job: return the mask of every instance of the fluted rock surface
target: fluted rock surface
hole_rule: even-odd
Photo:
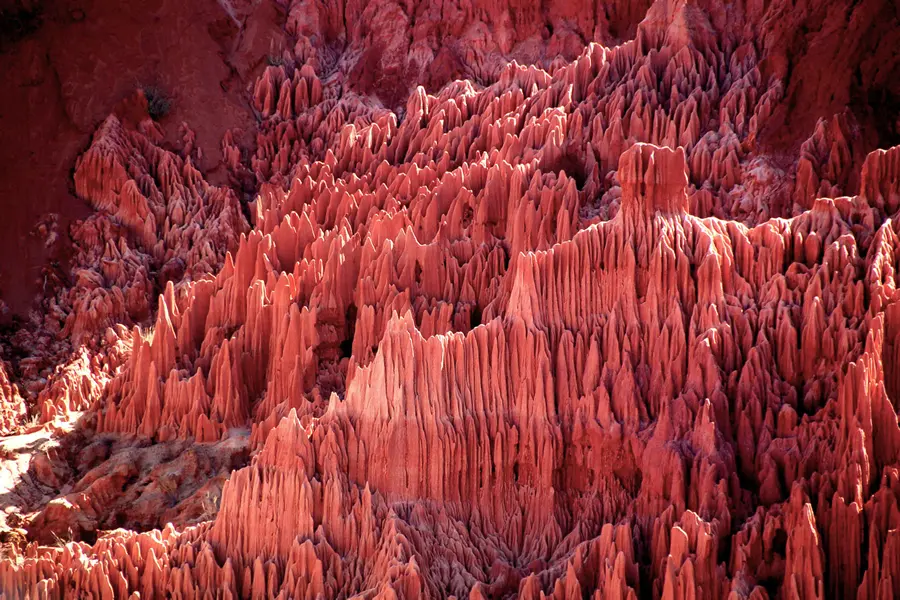
[[[14,463],[0,483],[15,503],[6,513],[7,558],[0,563],[0,597],[441,598],[889,598],[900,596],[900,224],[900,147],[887,144],[900,129],[882,116],[900,59],[884,50],[897,31],[897,15],[876,2],[833,8],[752,2],[552,3],[543,7],[477,3],[298,2],[285,7],[286,44],[246,92],[260,122],[252,148],[228,131],[220,148],[229,184],[211,184],[196,165],[199,151],[186,124],[180,150],[167,144],[141,93],[99,127],[74,169],[74,188],[97,212],[70,230],[75,250],[71,279],[53,288],[33,326],[16,333],[17,347],[34,349],[10,377],[0,362],[0,429],[21,434],[3,443]],[[836,91],[829,100],[791,65],[813,66],[812,48],[831,48],[834,31],[854,37],[831,71]],[[808,49],[783,36],[785,22],[814,29]]]

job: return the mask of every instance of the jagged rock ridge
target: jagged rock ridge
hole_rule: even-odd
[[[158,123],[111,114],[75,167],[75,187],[97,212],[72,230],[76,253],[73,283],[46,300],[43,324],[21,336],[53,336],[73,352],[44,383],[37,351],[19,386],[0,378],[5,429],[19,428],[26,401],[48,429],[81,411],[80,435],[138,441],[150,450],[190,447],[235,458],[247,443],[254,454],[248,465],[230,472],[238,458],[191,460],[197,480],[231,472],[211,512],[201,505],[213,487],[147,484],[138,518],[110,499],[132,490],[139,473],[95,466],[51,501],[32,501],[25,534],[38,541],[67,533],[77,540],[57,547],[12,545],[0,569],[0,592],[9,597],[300,597],[888,598],[900,595],[900,306],[895,273],[900,265],[900,147],[873,149],[867,116],[851,107],[826,114],[785,153],[783,123],[798,92],[784,64],[787,42],[768,32],[785,7],[657,1],[638,17],[612,3],[593,15],[583,6],[552,18],[543,37],[531,7],[497,13],[481,5],[455,7],[472,28],[451,26],[450,6],[371,4],[290,3],[285,26],[295,45],[262,71],[249,95],[262,120],[251,155],[227,134],[221,149],[233,181],[255,180],[259,190],[246,212],[234,188],[205,181],[188,129],[181,152],[166,150]],[[849,51],[845,61],[881,86],[879,43]],[[52,457],[32,459],[50,487],[68,476]],[[172,526],[142,518],[165,497]],[[465,77],[444,83],[436,67],[450,62]],[[851,21],[882,27],[877,6]],[[811,6],[793,16],[797,23],[815,22],[822,13]],[[411,86],[385,88],[386,77]]]

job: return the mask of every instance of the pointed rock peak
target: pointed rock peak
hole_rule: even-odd
[[[622,154],[619,161],[618,178],[622,188],[622,203],[623,211],[651,214],[655,212],[674,213],[687,212],[687,174],[684,150],[680,147],[673,149],[650,144],[638,143]]]
[[[418,331],[412,313],[407,309],[401,314],[394,310],[385,328],[385,332],[383,340],[393,335],[407,333],[411,334]]]
[[[292,408],[287,416],[283,418],[267,438],[263,448],[257,459],[258,464],[278,467],[290,470],[301,470],[309,473],[309,471],[313,465],[312,454],[312,447],[309,441],[309,432],[303,425],[294,408]]]
[[[675,2],[669,7],[671,19],[666,30],[666,40],[673,50],[690,46],[702,50],[714,46],[716,32],[710,23],[706,13],[694,0],[687,0],[683,2]]]

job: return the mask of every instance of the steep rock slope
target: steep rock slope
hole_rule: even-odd
[[[900,147],[876,149],[894,127],[885,115],[899,59],[884,50],[899,29],[888,4],[805,6],[658,1],[647,7],[516,6],[293,2],[286,9],[287,44],[247,92],[261,121],[252,154],[227,133],[220,148],[231,183],[254,181],[259,193],[246,205],[233,185],[206,181],[189,129],[182,150],[167,149],[139,94],[130,113],[109,116],[75,166],[74,189],[97,213],[73,227],[75,282],[45,299],[43,324],[18,334],[35,349],[18,384],[2,382],[5,428],[17,430],[27,405],[52,438],[18,472],[14,530],[37,542],[74,539],[57,547],[12,543],[0,568],[0,592],[12,598],[88,594],[97,597],[419,597],[888,598],[900,594],[900,373],[900,309],[895,272],[900,264]],[[831,43],[835,31],[859,37],[814,84],[793,73]],[[786,23],[811,31],[804,44],[777,34]],[[817,101],[825,73],[830,73],[838,100]],[[47,382],[38,370],[52,355],[59,364]]]

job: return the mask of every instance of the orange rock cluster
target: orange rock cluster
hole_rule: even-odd
[[[420,9],[373,3],[360,14],[384,20],[386,29],[346,32],[344,55],[320,40],[342,25],[326,4],[292,2],[287,25],[298,41],[283,64],[267,66],[250,92],[261,122],[252,156],[227,135],[221,149],[233,180],[255,179],[259,188],[245,215],[235,190],[207,183],[193,164],[189,129],[182,153],[164,149],[156,124],[109,117],[76,167],[75,188],[98,212],[73,231],[79,249],[72,283],[49,301],[42,328],[79,348],[34,396],[44,422],[83,410],[88,430],[164,443],[210,444],[246,437],[256,453],[249,465],[230,474],[213,520],[185,527],[102,532],[97,542],[15,548],[0,566],[0,597],[421,598],[890,598],[900,596],[900,303],[896,273],[900,266],[900,146],[870,152],[853,111],[824,115],[788,164],[760,141],[789,103],[784,76],[755,29],[778,12],[723,14],[701,3],[656,1],[631,40],[611,48],[592,42],[568,60],[562,46],[531,65],[490,66],[531,34],[496,27],[497,47],[473,46],[458,62],[470,76],[429,92],[417,86],[400,109],[369,94],[380,78],[413,68],[390,57],[426,47],[421,28],[402,21]],[[101,515],[84,522],[78,512],[106,510],[89,492],[47,506],[28,530],[96,535]],[[0,424],[12,429],[23,401],[2,376]],[[349,62],[357,43],[378,60]],[[610,35],[609,20],[594,25],[598,39]],[[457,41],[481,34],[451,31]],[[483,7],[461,11],[474,20]]]

